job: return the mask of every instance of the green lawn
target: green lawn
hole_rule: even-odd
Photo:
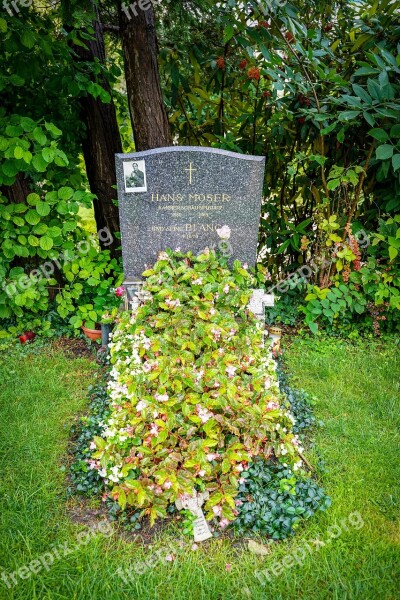
[[[71,523],[66,506],[64,461],[68,439],[68,429],[74,418],[86,405],[86,388],[94,377],[95,365],[83,359],[70,360],[52,351],[42,351],[23,357],[17,353],[2,354],[0,361],[0,570],[8,574],[0,584],[0,598],[32,600],[203,599],[217,600],[246,599],[392,599],[399,597],[399,529],[395,521],[399,514],[399,410],[400,352],[393,343],[350,346],[336,341],[321,342],[296,340],[287,352],[287,360],[296,385],[317,396],[315,413],[325,424],[316,434],[316,449],[310,454],[314,464],[320,457],[325,464],[324,485],[332,499],[332,509],[318,515],[291,540],[272,546],[269,556],[259,557],[225,540],[214,540],[193,551],[189,542],[177,549],[175,562],[167,562],[164,556],[171,553],[168,543],[176,546],[180,533],[170,528],[151,548],[132,544],[121,536],[92,535],[80,540],[77,536],[86,528]],[[270,578],[261,583],[254,573],[269,568]],[[130,570],[131,578],[122,579],[118,568]],[[19,570],[26,580],[15,574],[16,585],[12,585],[10,574]],[[31,564],[36,574],[22,567]]]

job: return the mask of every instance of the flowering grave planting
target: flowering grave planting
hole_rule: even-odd
[[[282,401],[275,371],[275,364],[264,342],[263,326],[247,308],[256,279],[236,260],[231,269],[211,250],[197,256],[168,251],[161,253],[153,268],[145,272],[144,301],[134,312],[122,313],[114,334],[111,349],[112,370],[109,390],[111,414],[103,425],[102,433],[92,441],[94,465],[105,482],[111,496],[123,508],[129,506],[141,509],[154,522],[157,517],[166,517],[168,505],[198,490],[210,492],[205,507],[207,519],[217,517],[222,528],[234,520],[239,512],[234,501],[249,466],[256,457],[282,460],[297,470],[302,467],[297,437],[292,430],[294,419]]]

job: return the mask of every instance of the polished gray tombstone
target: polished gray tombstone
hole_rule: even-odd
[[[214,248],[221,241],[215,230],[226,225],[231,229],[230,242],[232,257],[254,267],[256,261],[262,190],[266,158],[244,155],[217,149],[198,147],[168,147],[132,154],[117,154],[116,161],[120,220],[125,281],[138,281],[143,271],[154,263],[160,251],[170,248],[174,250],[178,248],[183,252],[191,250],[196,253],[207,247]]]

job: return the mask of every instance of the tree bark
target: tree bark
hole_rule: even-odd
[[[129,8],[126,4],[120,5],[120,33],[122,44],[129,107],[134,135],[136,151],[141,151],[158,147],[169,146],[172,142],[168,119],[162,95],[157,58],[157,45],[154,10],[151,4],[144,11],[136,4],[135,9]]]
[[[88,179],[91,191],[97,198],[93,203],[96,222],[98,232],[106,227],[114,238],[111,245],[105,246],[100,238],[100,243],[102,247],[110,250],[113,256],[117,255],[117,247],[121,245],[114,235],[119,231],[119,215],[117,206],[113,202],[117,197],[116,186],[115,153],[122,153],[122,145],[118,125],[116,111],[112,98],[112,90],[106,77],[98,76],[96,80],[110,95],[111,99],[110,103],[105,103],[89,94],[80,99],[81,111],[81,118],[86,126],[86,135],[82,142],[82,146]],[[97,6],[92,2],[92,8],[96,16],[93,26],[95,31],[94,38],[86,42],[86,48],[77,45],[73,46],[76,62],[95,62],[96,59],[105,65],[105,47],[102,26],[100,22]]]

